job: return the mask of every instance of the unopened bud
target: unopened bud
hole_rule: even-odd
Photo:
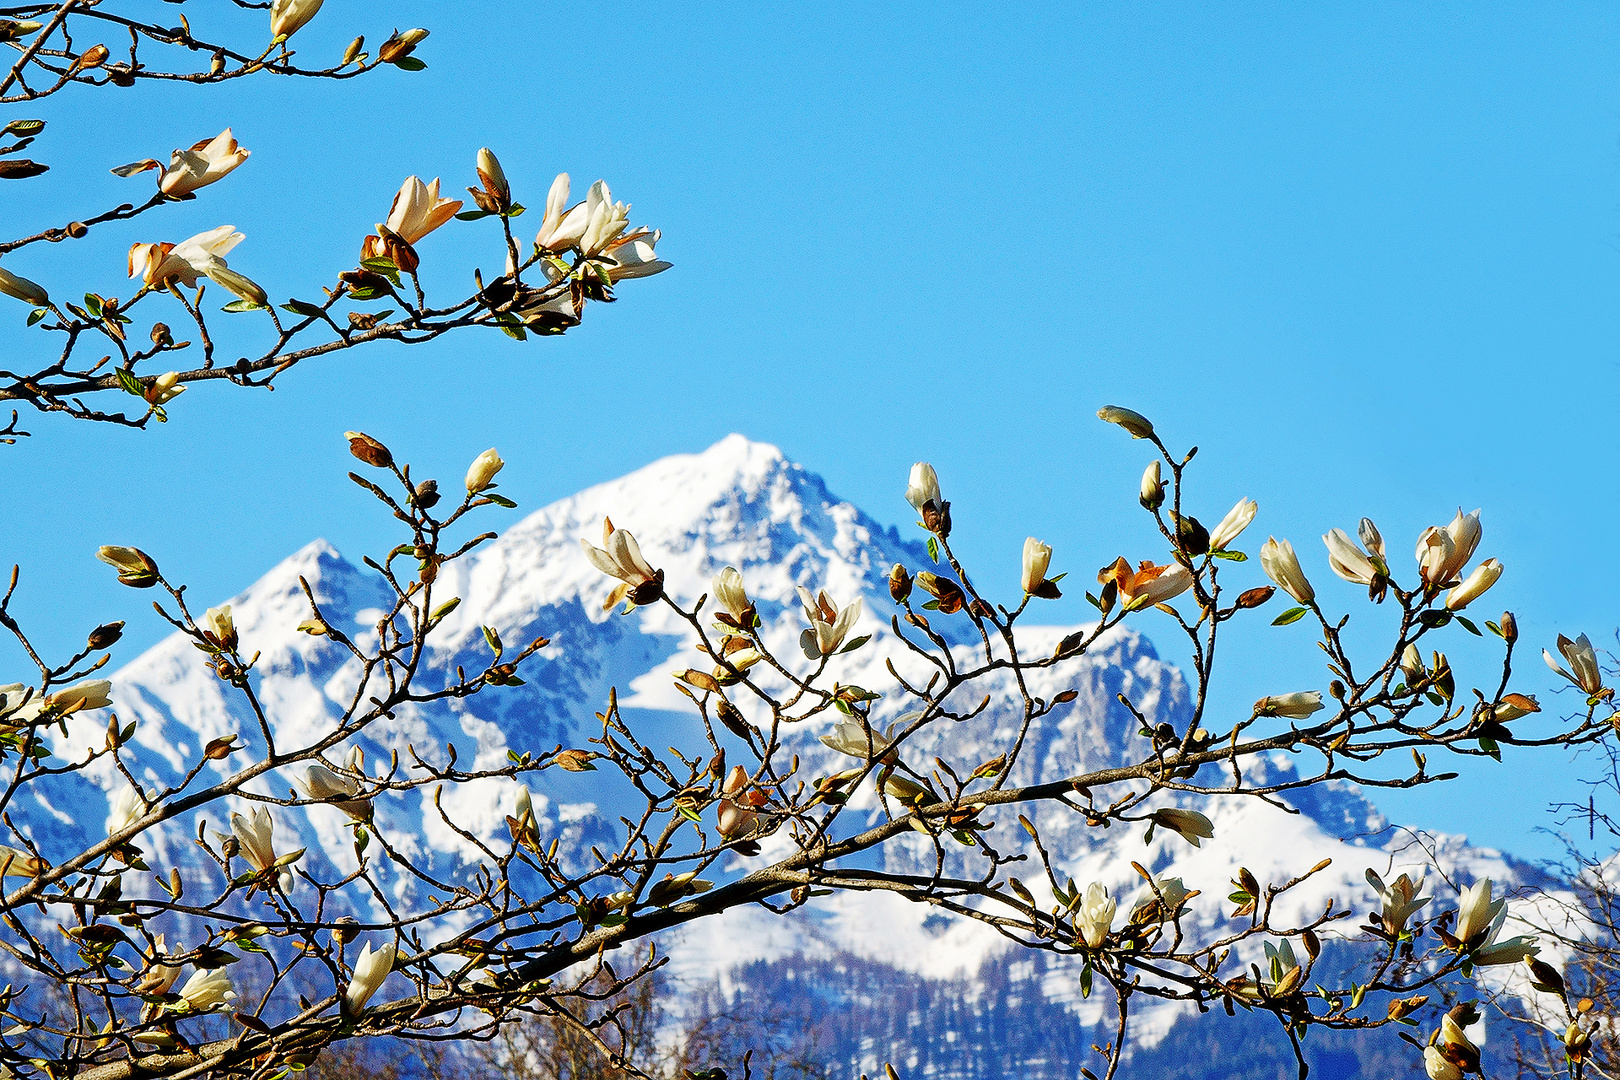
[[[359,930],[357,920],[349,916],[344,916],[335,920],[332,930],[333,936],[342,944],[347,944],[351,942],[357,937]]]
[[[156,322],[151,329],[150,336],[153,344],[159,348],[167,348],[173,344],[171,329],[164,323]]]
[[[1143,473],[1140,490],[1139,501],[1144,508],[1150,511],[1157,509],[1164,501],[1164,483],[1161,478],[1160,462],[1154,459]]]
[[[1153,426],[1147,418],[1138,413],[1122,407],[1109,405],[1097,411],[1098,417],[1106,422],[1117,424],[1125,429],[1135,438],[1151,438],[1155,435]]]
[[[364,36],[357,36],[349,45],[344,54],[341,66],[352,63],[359,57],[364,46]]]
[[[1240,594],[1236,602],[1236,607],[1240,609],[1254,608],[1263,605],[1275,594],[1275,586],[1264,586],[1250,589]]]
[[[123,621],[117,621],[100,625],[91,632],[88,638],[88,647],[94,650],[100,650],[108,648],[119,640],[122,634]]]
[[[380,442],[361,432],[349,431],[344,433],[344,437],[349,440],[351,453],[356,458],[375,467],[386,468],[392,465],[393,459],[390,450]]]
[[[1516,619],[1512,612],[1504,611],[1500,623],[1503,638],[1510,644],[1516,642],[1518,634]]]
[[[378,60],[385,63],[396,63],[413,52],[417,44],[429,35],[429,31],[421,28],[414,28],[403,32],[396,31],[378,50]]]
[[[892,597],[896,603],[904,603],[910,595],[912,588],[912,579],[903,564],[895,563],[889,576],[889,587]]]
[[[111,53],[104,44],[98,44],[83,52],[77,62],[77,68],[82,69],[90,69],[98,67],[105,63]]]
[[[509,186],[497,157],[489,148],[485,147],[478,151],[476,163],[476,171],[484,187],[484,191],[495,205],[497,212],[503,212],[510,208],[510,195]]]
[[[414,500],[418,506],[424,509],[429,509],[436,505],[440,498],[437,481],[429,478],[416,485],[414,493]]]

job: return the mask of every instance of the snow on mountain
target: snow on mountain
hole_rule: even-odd
[[[603,516],[632,531],[676,598],[690,603],[726,564],[740,569],[778,656],[796,658],[803,617],[794,588],[824,589],[840,604],[861,596],[865,610],[853,633],[874,635],[867,647],[832,661],[834,678],[883,692],[894,689],[883,660],[917,671],[890,628],[889,568],[898,561],[915,570],[931,565],[925,548],[829,493],[821,479],[769,447],[733,434],[702,453],[674,456],[536,511],[439,577],[435,596],[463,598],[443,623],[421,679],[428,687],[490,663],[480,626],[493,625],[509,644],[546,636],[552,643],[524,668],[527,685],[414,708],[369,728],[362,743],[374,771],[394,751],[443,762],[452,742],[463,764],[498,765],[508,752],[584,744],[613,686],[630,722],[648,727],[648,742],[706,755],[705,743],[669,673],[699,663],[688,626],[657,604],[624,617],[601,609],[611,583],[581,554],[580,538],[600,543]],[[1060,865],[1079,882],[1103,881],[1127,909],[1142,887],[1131,860],[1203,890],[1203,931],[1218,926],[1228,879],[1244,864],[1263,882],[1279,882],[1329,857],[1332,869],[1282,902],[1282,918],[1304,921],[1332,894],[1365,909],[1372,897],[1362,874],[1424,861],[1355,789],[1335,784],[1295,795],[1296,814],[1255,799],[1224,797],[1196,801],[1215,823],[1216,840],[1196,849],[1165,830],[1144,847],[1141,828],[1090,829],[1080,816],[1047,807],[1037,818]],[[295,630],[308,613],[299,578],[306,580],[330,622],[364,643],[389,601],[379,578],[316,539],[231,601],[244,654],[260,653],[253,681],[279,742],[290,744],[328,732],[358,691],[358,666],[339,645]],[[690,971],[722,971],[741,960],[844,950],[936,976],[971,970],[1006,950],[1006,940],[978,923],[940,919],[931,909],[884,896],[843,894],[787,919],[749,908],[683,930],[675,956]],[[1077,663],[1029,674],[1029,692],[1049,699],[1065,688],[1079,693],[1032,732],[1014,782],[1049,780],[1118,762],[1139,751],[1136,722],[1117,699],[1122,693],[1152,722],[1184,723],[1191,707],[1186,681],[1133,629],[1115,629]],[[123,721],[138,720],[134,773],[152,784],[178,778],[210,739],[237,732],[253,754],[265,747],[257,721],[187,640],[175,634],[116,673],[113,699]],[[565,845],[615,840],[620,793],[604,774],[548,771],[532,783],[542,836],[563,835]],[[429,800],[415,793],[379,797],[376,827],[396,846],[445,875],[476,861],[478,850],[445,826]],[[970,765],[1006,750],[1017,733],[1011,678],[992,678],[974,691],[999,701],[970,723],[940,726],[906,752],[919,762],[941,752]],[[347,822],[335,807],[276,810],[280,850],[302,845],[337,870],[355,866]],[[503,845],[516,784],[491,782],[444,792],[444,808],[469,831]],[[101,831],[100,811],[20,805],[18,817],[50,853]],[[1504,855],[1439,836],[1439,859],[1464,882],[1483,875],[1512,884],[1532,881],[1535,873]],[[151,866],[196,865],[195,820],[146,842]],[[849,763],[815,741],[834,721],[809,720],[790,740],[813,777]],[[919,834],[891,842],[881,858],[893,869],[933,869],[933,845]],[[101,721],[90,718],[57,739],[56,751],[68,757],[101,740]],[[73,807],[99,806],[94,785],[115,793],[124,781],[101,768],[74,790]],[[1048,653],[1073,627],[1022,627],[1024,650]],[[978,641],[964,615],[932,620],[964,654]],[[1002,812],[991,838],[1014,851],[1025,842],[1013,812]],[[953,870],[975,874],[979,856],[966,847],[951,853]],[[1148,1042],[1174,1022],[1175,1009],[1149,1016]],[[884,724],[905,708],[892,692],[875,709]],[[1076,991],[1061,967],[1048,993],[1074,999]],[[258,790],[286,795],[291,776],[277,776]],[[869,792],[851,802],[856,813],[877,813]],[[1100,1002],[1075,1005],[1092,1022]],[[1292,763],[1277,759],[1262,767],[1286,773]],[[210,764],[223,777],[237,758]],[[738,856],[733,871],[759,863]]]

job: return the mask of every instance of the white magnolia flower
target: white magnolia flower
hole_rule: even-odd
[[[610,281],[616,282],[620,280],[651,276],[671,268],[673,264],[657,257],[655,247],[661,236],[661,232],[643,227],[624,234],[604,248],[597,259],[607,261],[607,271]]]
[[[465,478],[465,488],[472,495],[483,491],[490,487],[494,477],[505,465],[495,448],[491,447],[477,456],[470,466]]]
[[[1078,928],[1087,947],[1094,949],[1101,947],[1110,931],[1118,902],[1108,895],[1107,888],[1100,883],[1093,882],[1087,886],[1077,915]]]
[[[547,204],[542,226],[536,237],[536,243],[543,251],[560,252],[577,245],[583,236],[589,221],[587,204],[583,201],[571,208],[567,208],[570,189],[570,179],[568,173],[561,173],[555,179],[548,193]]]
[[[1259,716],[1278,716],[1294,719],[1305,719],[1324,707],[1320,691],[1313,690],[1265,697],[1255,703],[1255,714]]]
[[[225,1004],[237,997],[228,973],[224,968],[197,970],[179,991],[181,999],[193,1012],[209,1011]]]
[[[635,605],[655,602],[662,593],[663,572],[652,568],[643,557],[638,543],[628,530],[616,529],[609,518],[604,518],[603,546],[600,550],[581,538],[581,547],[594,566],[605,574],[619,579],[623,584],[613,591],[604,605],[604,609],[608,609],[627,596]]]
[[[833,750],[861,760],[882,760],[893,761],[894,755],[888,753],[895,731],[909,718],[903,717],[890,725],[886,732],[879,732],[858,720],[850,719],[841,720],[830,734],[821,736],[820,741]],[[917,714],[909,714],[913,719]]]
[[[241,298],[263,306],[267,298],[264,290],[244,276],[230,270],[223,257],[244,239],[244,234],[235,231],[234,225],[223,225],[188,238],[178,244],[158,243],[137,243],[130,248],[128,259],[129,277],[142,277],[145,284],[154,288],[163,288],[175,283],[194,288],[199,276],[206,276]]]
[[[55,717],[110,706],[110,680],[91,680],[45,695],[37,694],[6,715],[5,723],[16,726],[36,720],[48,712]],[[5,688],[20,696],[20,689]]]
[[[1156,809],[1153,814],[1153,820],[1160,826],[1174,831],[1195,847],[1201,847],[1201,838],[1212,838],[1214,834],[1212,822],[1203,814],[1195,811],[1172,807]]]
[[[111,837],[133,824],[146,813],[147,807],[144,797],[134,786],[126,784],[109,801],[109,812],[106,824],[107,835]]]
[[[254,806],[250,818],[233,812],[230,817],[233,833],[238,841],[240,853],[255,871],[262,873],[273,868],[278,859],[273,843],[274,824],[268,809],[262,806]],[[291,890],[293,882],[293,875],[289,865],[281,867],[278,874],[278,881],[283,891]]]
[[[1503,564],[1493,557],[1483,562],[1459,585],[1448,594],[1445,605],[1448,610],[1461,610],[1493,586],[1503,573]]]
[[[1132,921],[1137,921],[1137,915],[1158,904],[1162,896],[1163,906],[1159,911],[1159,922],[1167,919],[1177,911],[1190,895],[1180,877],[1158,877],[1153,883],[1154,888],[1147,888],[1132,907]]]
[[[800,644],[807,658],[814,660],[833,654],[841,647],[848,633],[860,616],[863,602],[859,597],[840,610],[823,589],[815,598],[805,587],[799,586],[797,590],[807,619],[812,626],[801,633]]]
[[[1491,896],[1492,882],[1490,878],[1481,878],[1462,894],[1454,933],[1459,941],[1466,943],[1487,929],[1500,913],[1505,910],[1506,897],[1493,901]]]
[[[1023,547],[1021,581],[1024,592],[1028,594],[1035,594],[1046,582],[1046,574],[1049,567],[1052,551],[1051,546],[1033,537],[1028,537]]]
[[[344,999],[345,1009],[350,1015],[358,1014],[383,983],[393,968],[397,953],[397,943],[390,941],[373,952],[369,941],[364,945],[355,963],[352,977]]]
[[[1322,537],[1329,552],[1331,570],[1343,579],[1358,584],[1370,586],[1379,576],[1379,571],[1367,554],[1341,529],[1335,528]]]
[[[306,799],[330,802],[350,818],[357,821],[369,821],[373,815],[370,799],[360,798],[363,786],[359,780],[341,774],[321,764],[310,764],[301,775],[292,780]],[[345,762],[345,768],[351,772],[362,772],[364,752],[358,747],[352,747]]]
[[[1258,507],[1256,501],[1246,498],[1239,501],[1223,518],[1210,535],[1210,551],[1224,551],[1248,526],[1257,514]]]
[[[1430,527],[1420,536],[1415,553],[1424,583],[1436,588],[1446,586],[1459,577],[1462,569],[1472,557],[1481,537],[1480,509],[1465,515],[1460,509],[1453,521],[1445,527]]]
[[[586,224],[578,245],[586,257],[598,256],[627,229],[630,205],[620,202],[614,202],[605,180],[597,180],[589,189],[585,205],[586,211]]]
[[[271,30],[273,38],[291,36],[309,22],[321,8],[323,0],[273,0],[270,10]]]
[[[238,145],[229,127],[216,136],[197,142],[188,149],[175,149],[166,168],[158,160],[148,158],[112,169],[114,174],[124,177],[151,170],[159,170],[158,186],[161,193],[178,198],[217,181],[241,165],[250,155],[250,151]]]
[[[925,506],[931,503],[938,509],[943,506],[937,475],[932,465],[926,462],[917,462],[912,467],[905,496],[907,500],[919,514],[923,513]]]
[[[159,996],[169,993],[182,971],[184,965],[172,965],[161,962],[169,955],[166,949],[165,935],[159,933],[154,941],[152,958],[135,987],[138,992],[150,996]],[[184,953],[184,947],[177,945],[176,953]]]
[[[1552,670],[1570,681],[1589,696],[1594,696],[1602,690],[1602,677],[1593,647],[1587,635],[1583,634],[1572,641],[1563,635],[1558,636],[1557,645],[1559,651],[1570,666],[1569,671],[1561,666],[1549,651],[1543,650],[1544,660]]]
[[[753,612],[752,604],[746,593],[741,573],[733,567],[725,566],[713,580],[712,591],[715,601],[731,619],[734,625],[746,630],[751,628]]]
[[[1310,606],[1314,601],[1314,590],[1302,570],[1291,543],[1285,540],[1279,542],[1273,536],[1261,548],[1259,557],[1263,570],[1276,584],[1287,592],[1301,605]]]
[[[1368,880],[1378,893],[1381,907],[1380,921],[1384,929],[1392,935],[1398,935],[1404,932],[1408,919],[1429,903],[1431,898],[1419,896],[1426,874],[1421,874],[1415,882],[1406,872],[1386,885],[1380,876],[1370,869],[1366,872]]]
[[[436,178],[430,183],[425,184],[413,174],[403,182],[392,203],[386,222],[378,225],[379,233],[384,227],[412,245],[451,219],[463,205],[463,201],[439,197],[440,180]]]

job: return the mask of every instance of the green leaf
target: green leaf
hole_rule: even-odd
[[[936,537],[930,536],[927,542],[927,549],[932,561],[938,564],[939,558],[939,549]]]
[[[517,504],[511,500],[503,496],[485,491],[482,496],[494,504],[510,509],[517,509]]]
[[[508,213],[509,217],[514,218],[522,215],[526,208],[521,204],[517,203],[513,203]]]
[[[464,211],[456,214],[455,217],[458,220],[468,221],[477,220],[491,215],[491,212],[478,209],[468,211]]]
[[[369,287],[355,288],[351,287],[348,294],[350,298],[356,301],[362,301],[375,299],[388,295],[384,290]]]
[[[1083,968],[1080,978],[1080,985],[1083,998],[1088,998],[1092,989],[1093,975],[1092,968],[1089,962]]]
[[[1233,551],[1221,550],[1212,552],[1213,557],[1229,561],[1240,562],[1245,562],[1248,558],[1246,554],[1240,551]]]
[[[1494,621],[1487,621],[1485,625],[1487,629],[1497,636],[1502,637],[1504,636],[1499,624]]]
[[[403,70],[410,71],[420,71],[425,69],[427,65],[421,60],[413,56],[405,56],[391,61],[393,65]]]
[[[87,292],[84,296],[86,309],[97,319],[101,318],[102,312],[102,302],[100,297],[93,293]]]
[[[266,306],[244,299],[239,299],[222,306],[221,311],[229,313],[239,313],[260,310],[270,310]]]
[[[1454,615],[1455,620],[1471,633],[1476,636],[1483,636],[1481,632],[1472,621],[1465,617],[1460,615]]]
[[[144,397],[144,390],[140,383],[133,374],[122,368],[118,368],[115,373],[120,385],[126,392],[138,397]]]
[[[1102,602],[1094,594],[1087,592],[1084,596],[1089,603],[1100,611],[1102,610]]]
[[[46,121],[35,119],[22,119],[9,122],[2,132],[7,135],[26,136],[36,135],[46,127]]]
[[[1430,629],[1436,629],[1447,625],[1453,617],[1451,612],[1443,609],[1427,610],[1420,613],[1419,618],[1423,625]]]
[[[926,610],[939,610],[939,604],[937,600],[930,600],[922,606]]]
[[[282,309],[304,317],[320,317],[323,313],[321,308],[315,304],[291,298],[287,303],[281,305]]]
[[[362,268],[379,274],[389,279],[391,283],[397,286],[399,282],[399,270],[393,260],[385,256],[377,256],[365,259],[361,263]]]
[[[527,335],[524,329],[520,326],[514,326],[501,323],[499,327],[503,333],[512,338],[521,341],[526,340]]]
[[[838,654],[849,653],[859,648],[870,640],[871,635],[863,635],[854,639],[844,646]]]
[[[35,308],[29,315],[27,319],[27,325],[32,326],[36,324],[49,314],[48,308]]]
[[[1479,748],[1499,762],[1501,761],[1501,753],[1498,745],[1493,739],[1482,737],[1478,740]]]
[[[1285,611],[1275,619],[1273,620],[1272,625],[1276,626],[1287,625],[1297,621],[1307,613],[1307,608],[1300,606],[1296,606]]]

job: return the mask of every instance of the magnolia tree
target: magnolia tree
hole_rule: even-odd
[[[193,381],[222,380],[244,387],[271,387],[279,375],[304,360],[383,340],[417,344],[466,327],[494,327],[516,338],[563,333],[580,322],[588,301],[611,301],[617,281],[656,274],[670,265],[655,256],[656,230],[629,227],[627,204],[614,202],[606,182],[593,183],[585,200],[570,206],[570,177],[559,174],[548,192],[543,220],[532,242],[513,225],[523,212],[493,151],[478,150],[472,210],[415,176],[406,177],[384,220],[363,240],[355,267],[337,270],[321,297],[276,303],[233,254],[246,237],[228,223],[183,239],[145,240],[129,247],[128,268],[134,294],[122,300],[100,284],[45,285],[26,276],[30,246],[81,239],[96,227],[145,215],[224,179],[251,157],[227,129],[169,154],[118,166],[111,171],[125,178],[154,173],[157,188],[147,197],[0,244],[0,292],[32,306],[27,323],[49,336],[30,365],[0,371],[0,401],[24,402],[40,411],[137,427],[166,419],[165,407]],[[385,65],[413,72],[426,66],[415,52],[429,30],[394,31],[371,55],[357,36],[334,67],[303,66],[289,40],[319,12],[322,0],[233,1],[242,8],[269,8],[268,41],[241,52],[195,35],[183,13],[173,27],[129,17],[104,0],[0,6],[0,39],[21,51],[0,82],[0,104],[18,107],[73,86],[131,86],[145,79],[206,84],[267,74],[342,80],[363,76]],[[475,269],[469,296],[429,299],[418,276],[420,242],[447,222],[485,217],[499,220],[504,273],[487,284]],[[266,320],[257,354],[219,363],[204,296],[210,282],[228,294],[221,311]],[[23,180],[46,172],[50,166],[17,155],[28,149],[47,125],[24,117],[5,124],[0,152],[0,179]],[[116,61],[103,39],[129,38],[127,58]],[[25,434],[15,411],[0,437],[10,442]],[[124,393],[139,399],[133,406],[115,404]],[[84,290],[82,305],[61,297]],[[136,319],[153,321],[145,334],[136,329]]]
[[[443,493],[368,433],[347,433],[359,483],[398,531],[396,546],[370,564],[393,599],[369,635],[347,636],[307,585],[302,630],[345,654],[357,675],[339,719],[315,737],[290,741],[260,691],[255,642],[239,635],[228,606],[193,611],[179,575],[132,546],[99,550],[125,585],[157,594],[157,609],[239,699],[252,728],[202,746],[176,782],[145,783],[111,683],[96,679],[123,624],[99,625],[75,656],[42,656],[13,612],[15,570],[0,615],[36,669],[0,691],[3,947],[12,985],[1,995],[0,1065],[18,1077],[275,1076],[307,1066],[332,1042],[387,1035],[427,1041],[490,1040],[531,1018],[566,1027],[629,1072],[629,991],[663,961],[648,945],[661,932],[753,904],[787,915],[824,892],[888,892],[994,928],[1017,947],[1073,957],[1082,993],[1111,997],[1114,1034],[1094,1072],[1112,1077],[1144,999],[1273,1015],[1305,1070],[1299,1039],[1313,1027],[1359,1031],[1412,1022],[1437,989],[1480,968],[1527,962],[1543,987],[1556,976],[1529,938],[1503,936],[1507,902],[1485,880],[1458,894],[1425,895],[1423,877],[1371,878],[1380,906],[1357,913],[1343,897],[1303,922],[1284,920],[1278,901],[1322,872],[1322,864],[1270,882],[1241,869],[1226,904],[1148,871],[1129,898],[1063,874],[1042,838],[1053,822],[1138,826],[1222,844],[1199,799],[1238,796],[1270,800],[1334,780],[1402,788],[1447,780],[1428,760],[1594,743],[1609,733],[1615,711],[1589,642],[1561,640],[1550,660],[1586,700],[1555,732],[1528,736],[1517,723],[1540,707],[1511,686],[1519,634],[1510,612],[1484,624],[1501,640],[1501,663],[1466,677],[1441,650],[1447,635],[1480,632],[1468,613],[1503,572],[1496,560],[1474,561],[1482,534],[1477,511],[1421,533],[1414,563],[1391,557],[1373,522],[1325,535],[1331,572],[1361,587],[1384,628],[1382,646],[1353,656],[1342,635],[1348,617],[1319,596],[1289,541],[1269,539],[1257,549],[1263,587],[1239,547],[1259,509],[1246,499],[1211,528],[1192,515],[1191,453],[1173,453],[1144,416],[1112,406],[1098,414],[1156,451],[1136,498],[1163,540],[1153,559],[1117,560],[1096,573],[1094,625],[1036,649],[1021,628],[1032,607],[1061,593],[1050,547],[1027,541],[1018,596],[986,596],[954,551],[952,509],[931,466],[915,465],[905,494],[926,533],[931,565],[893,566],[890,644],[854,634],[863,600],[802,587],[803,632],[791,648],[771,643],[741,574],[728,567],[711,581],[666,582],[659,556],[608,520],[582,551],[605,576],[605,608],[667,607],[697,645],[677,684],[691,701],[693,746],[658,750],[608,696],[585,745],[515,749],[498,768],[414,760],[366,763],[357,740],[401,710],[519,686],[547,640],[508,645],[491,625],[487,667],[428,675],[427,658],[458,599],[439,586],[440,572],[494,537],[472,525],[491,506],[513,505],[494,488],[503,460],[492,448],[472,462],[459,489]],[[322,300],[272,303],[266,290],[224,259],[243,238],[228,224],[182,241],[133,244],[130,300],[89,292],[80,307],[21,275],[30,244],[63,241],[196,195],[248,160],[229,132],[115,172],[157,175],[152,197],[5,244],[0,290],[27,303],[55,358],[7,375],[0,396],[75,418],[143,427],[195,380],[264,386],[300,360],[382,339],[416,343],[462,327],[563,333],[620,281],[667,268],[601,181],[570,207],[568,177],[556,178],[534,240],[513,230],[521,210],[492,152],[477,153],[473,211],[412,176]],[[412,70],[424,29],[392,34],[372,57],[358,38],[335,68],[301,67],[290,41],[321,3],[274,0],[265,45],[242,52],[84,0],[1,9],[0,35],[20,50],[0,89],[15,104],[67,88],[159,78],[204,83],[268,72],[343,80],[388,64]],[[1109,631],[1156,613],[1187,637],[1193,702],[1184,724],[1156,723],[1123,695],[1141,730],[1116,766],[1031,784],[1014,782],[1037,729],[1077,694],[1062,682]],[[1270,622],[1311,621],[1326,659],[1326,688],[1271,694],[1239,716],[1206,709],[1226,624],[1258,618],[1279,589],[1293,602]],[[621,837],[578,851],[543,831],[525,782],[551,768],[622,776]],[[420,242],[455,217],[499,220],[506,271],[461,300],[434,307],[417,281]],[[121,776],[106,837],[80,850],[19,828],[5,812],[25,794],[65,793],[89,772]],[[415,791],[479,856],[445,878],[372,825],[374,801]],[[274,807],[332,804],[352,822],[356,869],[331,875],[277,838]],[[212,282],[267,325],[262,355],[216,367],[202,296]],[[1479,1069],[1469,1004],[1447,1011],[1415,1052],[1436,1080]],[[453,816],[444,788],[500,780],[519,790],[499,838]],[[931,734],[986,721],[992,703],[1019,719],[992,756],[951,760]],[[142,842],[205,817],[230,829],[198,831],[200,862],[187,872],[146,864]],[[821,776],[789,749],[793,731],[813,720],[845,766]],[[886,647],[884,686],[840,684],[835,656]],[[874,853],[917,842],[933,853],[931,873],[872,869]],[[182,334],[157,321],[140,347],[129,341],[139,303],[177,304]],[[95,746],[70,759],[55,756],[53,734],[93,730]],[[1309,764],[1283,778],[1256,766],[1279,751]],[[1564,1038],[1575,1074],[1584,1068],[1577,1023]],[[0,175],[24,179],[45,167],[11,158]],[[127,61],[98,42],[115,31],[131,38]],[[11,122],[18,154],[43,125]],[[122,393],[141,399],[132,412],[104,404]],[[1324,936],[1349,958],[1321,963]]]

